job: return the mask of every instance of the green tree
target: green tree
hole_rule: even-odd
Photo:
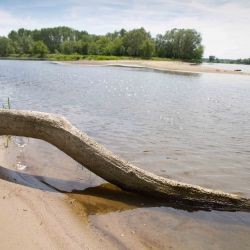
[[[121,37],[118,37],[116,38],[109,44],[110,48],[109,47],[110,51],[110,54],[116,56],[121,56],[125,55],[125,48],[123,44],[123,41]]]
[[[23,54],[31,54],[33,50],[33,42],[32,38],[27,36],[24,36],[20,38],[18,44],[20,49],[20,53]]]
[[[17,32],[16,31],[12,31],[8,34],[8,38],[12,40],[13,41],[18,41],[19,36]]]
[[[71,54],[75,53],[83,55],[89,54],[94,55],[111,55],[122,56],[126,55],[131,56],[149,58],[155,55],[162,57],[174,58],[191,60],[192,59],[200,60],[203,54],[204,48],[201,43],[201,36],[196,30],[190,29],[173,29],[167,32],[163,35],[159,35],[154,39],[152,39],[150,33],[143,28],[127,31],[123,29],[101,36],[89,34],[85,31],[78,31],[68,27],[60,26],[59,27],[38,29],[32,30],[20,29],[17,31],[11,31],[8,36],[9,40],[1,39],[2,54],[7,54],[15,53],[18,54],[31,54],[36,52],[42,56],[47,53],[57,53]],[[48,52],[46,52],[44,45],[47,46]],[[6,50],[3,48],[9,48]]]
[[[148,39],[144,41],[141,47],[141,53],[140,53],[142,57],[149,59],[150,58],[153,56],[155,49],[155,45],[153,41],[149,39]]]
[[[36,41],[34,42],[33,53],[39,55],[40,57],[44,57],[47,53],[48,55],[48,49],[46,45],[41,41]]]
[[[91,55],[98,55],[98,47],[96,43],[95,42],[91,42],[88,47],[88,54]]]
[[[196,47],[193,52],[193,57],[190,59],[194,59],[200,61],[201,61],[201,60],[203,56],[204,50],[204,46],[202,45],[200,45]]]
[[[11,31],[8,36],[11,41],[12,41],[12,45],[14,48],[16,53],[21,54],[31,54],[33,50],[33,40],[31,36],[32,32],[32,31],[27,30],[22,28],[23,29],[19,29],[16,33],[16,31]]]
[[[78,40],[75,44],[75,52],[82,55],[87,55],[88,53],[88,51],[89,43],[81,40],[79,42]]]
[[[163,35],[159,34],[156,36],[155,43],[155,52],[158,57],[166,57],[167,52],[166,49],[166,45],[165,40]]]
[[[97,49],[97,54],[100,55],[111,55],[110,46],[111,41],[108,36],[102,36],[94,43],[96,43]]]
[[[209,62],[215,62],[215,58],[216,60],[215,56],[210,55],[209,58]]]
[[[43,41],[46,45],[51,53],[53,53],[57,51],[60,51],[60,48],[63,43],[67,41],[76,41],[80,39],[81,33],[81,32],[75,30],[68,27],[62,26],[58,26],[60,27],[50,28],[46,28],[39,30],[34,30],[36,31],[32,33],[32,38],[36,41]]]
[[[146,32],[144,28],[139,28],[141,29],[135,29],[125,33],[123,39],[123,44],[125,48],[127,55],[132,56],[142,56],[142,47],[145,40],[151,39],[150,33]]]
[[[68,40],[69,41],[64,41],[60,46],[60,51],[64,54],[71,54],[75,53],[76,47],[76,46],[75,42]]]
[[[166,32],[164,36],[158,35],[156,41],[156,50],[158,54],[158,56],[165,57],[183,59],[201,59],[203,54],[204,49],[201,43],[202,39],[200,33],[193,29],[173,29],[171,30]]]
[[[12,45],[10,40],[8,38],[4,37],[0,37],[0,56],[4,56],[2,57],[9,56],[11,54],[13,54],[15,52],[14,49],[13,45]]]
[[[203,54],[203,47],[201,44],[201,35],[196,31],[192,29],[180,29],[179,32],[180,39],[179,50],[180,50],[179,57],[183,59],[201,59]]]

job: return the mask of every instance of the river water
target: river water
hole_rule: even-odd
[[[250,73],[250,65],[238,64],[233,64],[217,63],[202,63],[203,66],[204,64],[204,66],[213,68],[217,69],[232,70],[232,71],[239,70],[246,73]]]
[[[9,96],[12,108],[50,112],[64,115],[76,126],[117,154],[129,161],[143,168],[159,175],[190,183],[234,193],[250,198],[250,76],[215,74],[195,74],[167,73],[150,70],[119,67],[89,67],[85,66],[57,64],[49,62],[17,61],[0,61],[0,101],[6,104]],[[145,248],[178,249],[250,249],[250,214],[241,212],[191,211],[152,204],[147,201],[140,201],[109,186],[102,179],[97,177],[52,146],[38,140],[17,137],[9,140],[2,138],[1,150],[6,152],[4,162],[0,163],[2,167],[23,173],[37,176],[49,185],[65,191],[86,190],[82,192],[75,192],[72,196],[81,202],[88,212],[89,223],[123,248],[133,248],[136,244]],[[92,197],[86,202],[85,196]]]

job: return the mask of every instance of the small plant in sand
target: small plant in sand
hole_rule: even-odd
[[[7,105],[3,103],[2,104],[2,109],[11,109],[11,102],[9,97],[8,96]],[[4,147],[7,148],[8,148],[9,144],[11,141],[11,136],[9,135],[6,136],[6,141],[4,143]]]
[[[8,98],[7,105],[6,107],[4,103],[2,103],[2,108],[5,109],[11,109],[11,104],[9,96]]]

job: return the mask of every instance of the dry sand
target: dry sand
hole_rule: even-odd
[[[250,75],[250,73],[237,71],[214,68],[207,67],[201,64],[196,64],[184,62],[176,61],[162,61],[140,60],[106,60],[102,61],[88,60],[81,60],[77,61],[69,61],[63,63],[65,63],[76,64],[88,66],[118,66],[135,67],[139,67],[152,69],[156,70],[173,72],[194,73],[220,73],[227,74],[246,75]]]
[[[65,194],[61,193],[39,181],[35,176],[27,175],[13,171],[12,167],[18,153],[12,146],[6,151],[3,147],[2,139],[0,136],[0,167],[0,206],[1,210],[0,217],[1,232],[0,237],[0,249],[26,249],[99,249],[113,249],[113,246],[99,234],[90,228],[86,222],[87,218],[79,203]]]
[[[47,192],[0,180],[0,205],[1,209],[0,218],[1,229],[0,240],[0,249],[86,249],[90,248],[97,249],[100,247],[100,241],[87,230],[86,226],[77,219],[72,210],[71,206],[73,206],[70,201],[60,193],[52,192]]]

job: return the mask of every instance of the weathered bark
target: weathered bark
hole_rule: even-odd
[[[31,111],[11,110],[0,110],[0,135],[8,135],[29,137],[40,139],[52,144],[94,173],[107,181],[116,185],[123,189],[140,193],[155,197],[160,198],[166,201],[182,202],[194,206],[203,206],[207,208],[211,208],[223,210],[235,210],[250,211],[250,204],[249,200],[235,195],[187,184],[161,177],[141,169],[123,160],[112,153],[72,125],[63,117],[51,114]]]

